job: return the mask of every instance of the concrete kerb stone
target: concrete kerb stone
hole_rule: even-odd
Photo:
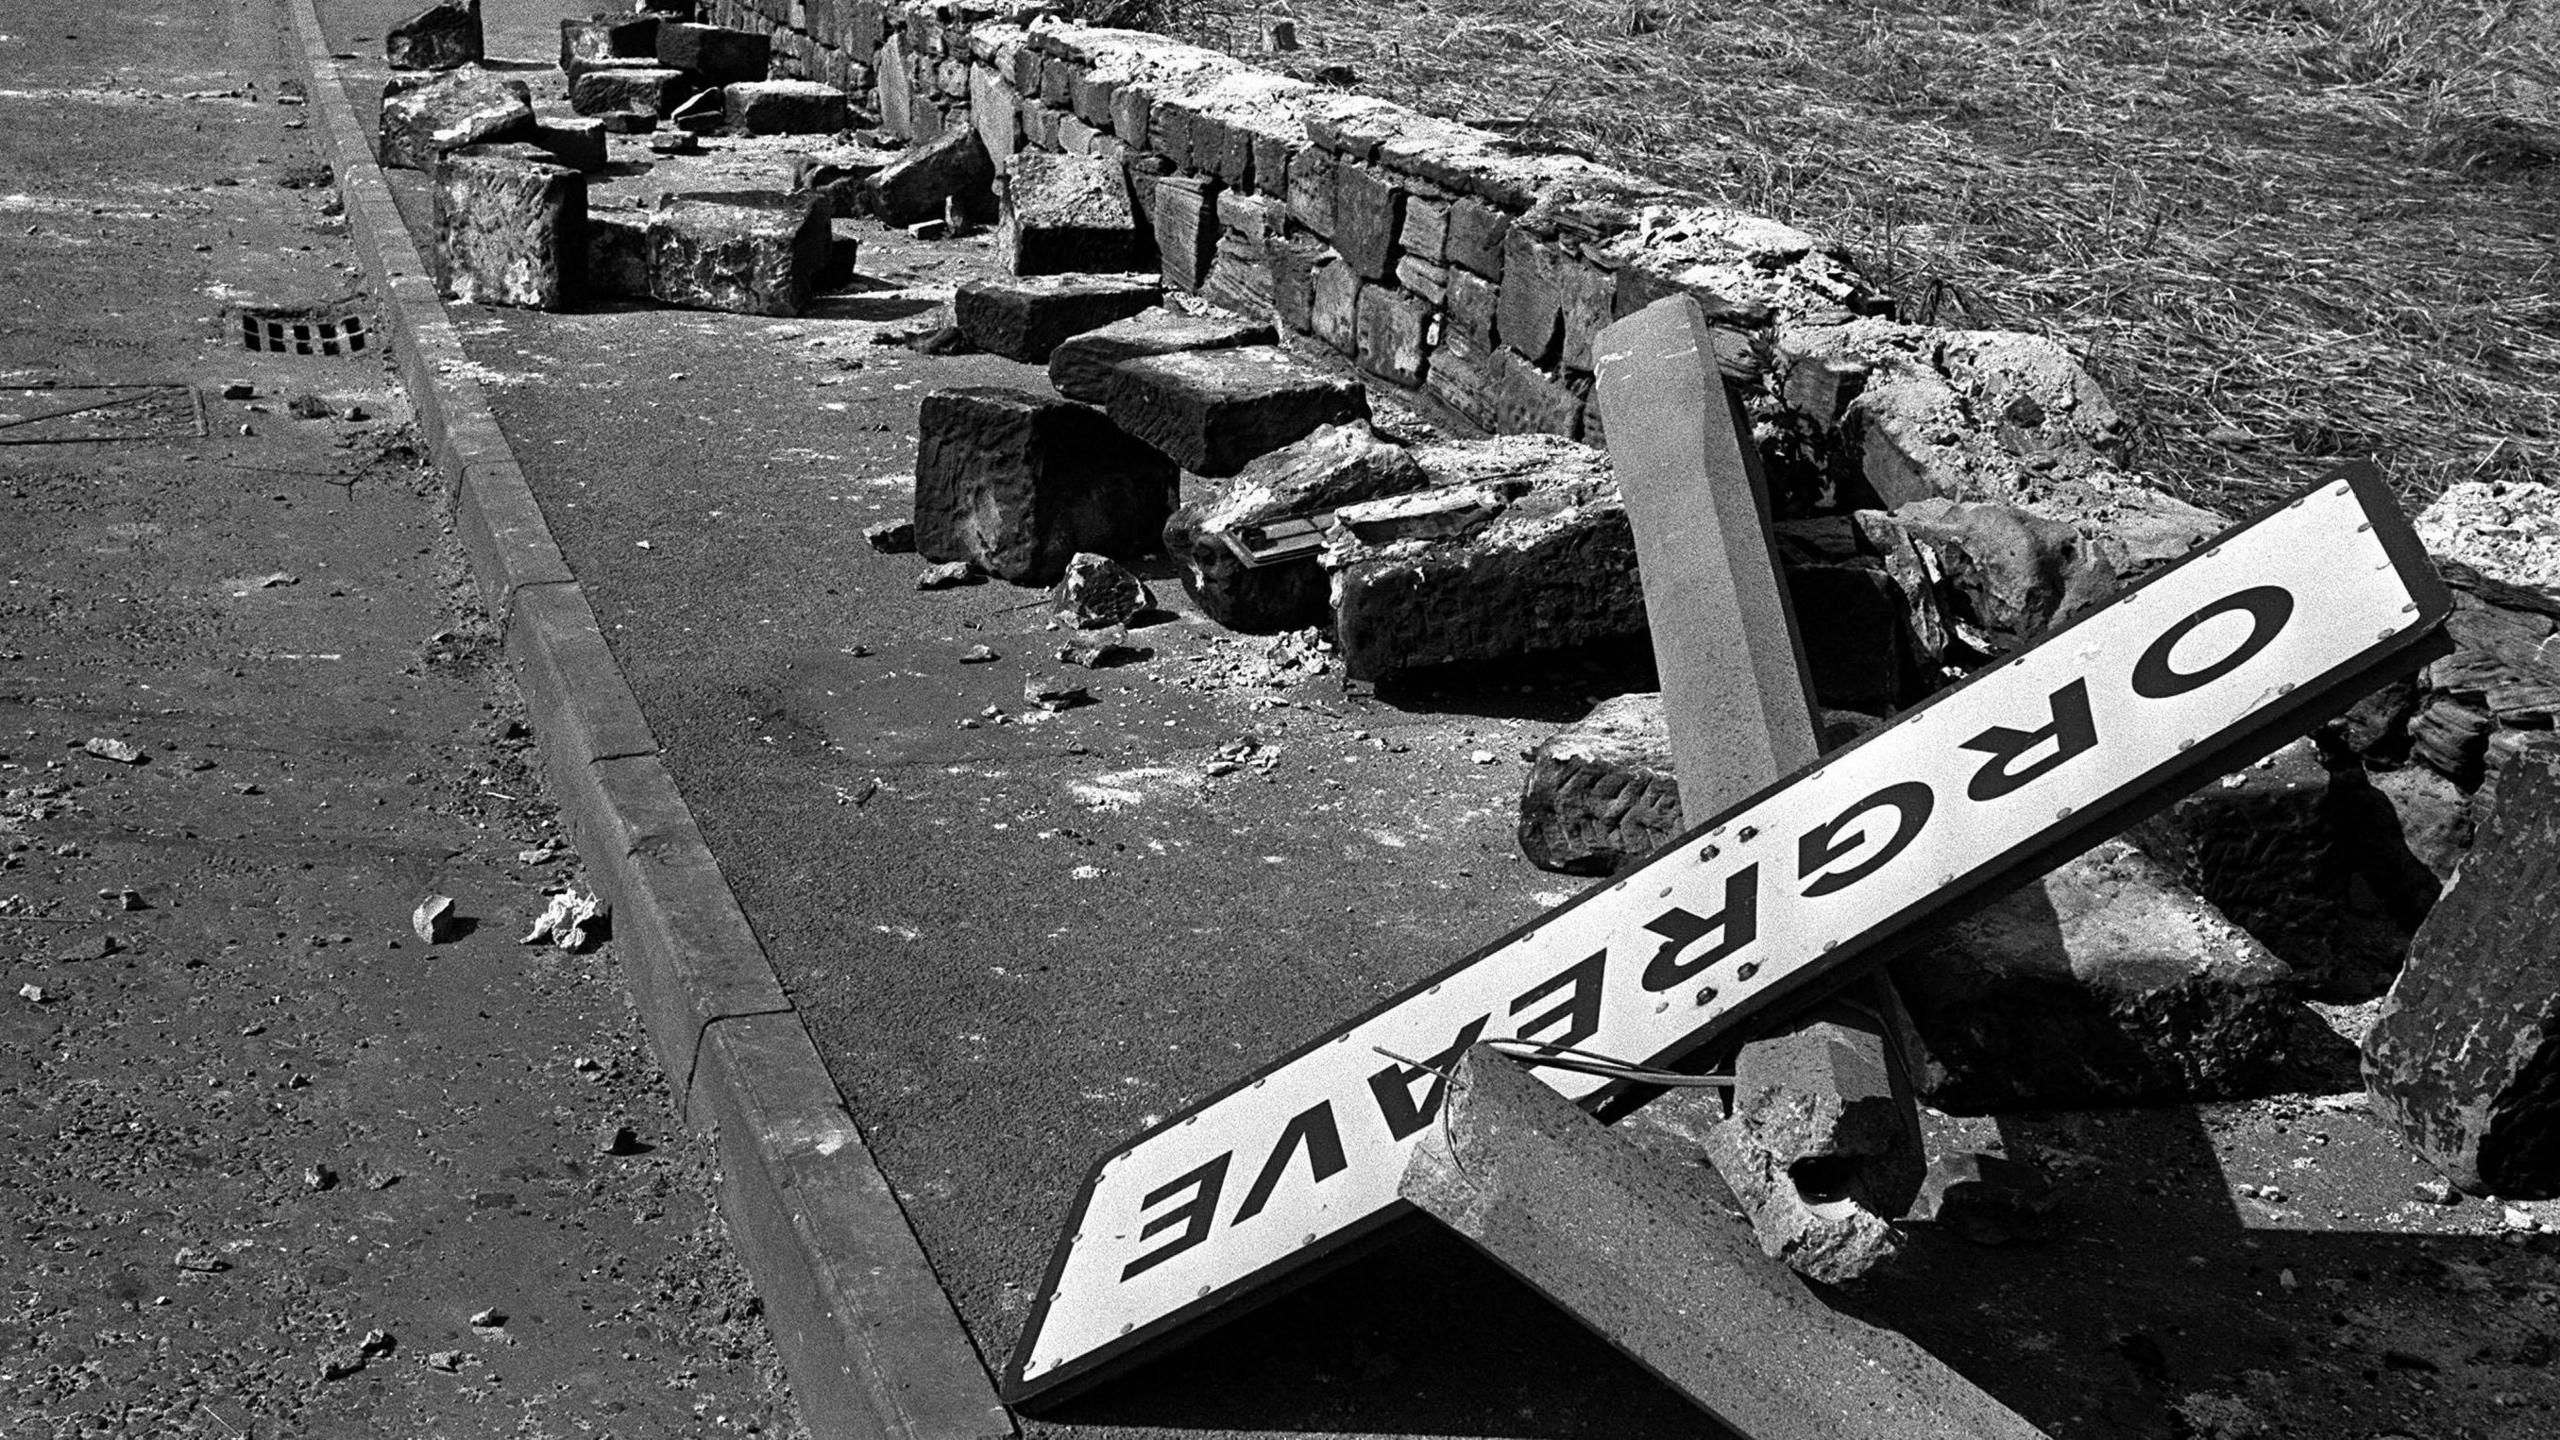
[[[924,1440],[987,1440],[1015,1433],[985,1369],[665,769],[634,701],[479,389],[459,368],[464,355],[358,122],[311,0],[291,0],[312,94],[402,379],[433,460],[457,482],[457,521],[480,591],[503,621],[536,722],[546,769],[588,863],[616,903],[627,971],[688,1124],[710,1132],[722,1156],[722,1209],[781,1345],[803,1421],[817,1434]]]

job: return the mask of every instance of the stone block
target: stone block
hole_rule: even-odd
[[[1089,157],[1032,151],[1008,156],[999,198],[997,244],[1000,263],[1016,276],[1074,273],[1123,273],[1137,262],[1140,231],[1125,177],[1119,165]]]
[[[1160,304],[1163,288],[1152,274],[1042,276],[967,282],[960,286],[953,301],[954,324],[978,349],[1028,363],[1044,364],[1067,339],[1109,325]]]
[[[993,213],[993,165],[975,127],[961,126],[946,130],[936,138],[914,146],[865,182],[865,195],[872,211],[888,224],[903,225],[943,217],[948,207],[956,204],[966,216],[982,217]]]
[[[1539,241],[1524,229],[1513,228],[1506,233],[1499,293],[1498,329],[1502,344],[1537,365],[1576,371],[1591,371],[1591,339],[1614,318],[1614,279],[1610,273],[1577,260],[1552,243]]]
[[[1273,326],[1235,317],[1210,314],[1195,316],[1160,308],[1154,308],[1068,338],[1053,348],[1047,363],[1052,386],[1067,397],[1096,404],[1106,401],[1111,371],[1121,362],[1143,356],[1276,343]]]
[[[1362,165],[1342,164],[1336,167],[1333,244],[1356,275],[1367,281],[1383,281],[1392,274],[1406,194],[1389,175]]]
[[[1364,424],[1326,426],[1247,465],[1218,498],[1177,508],[1163,529],[1165,552],[1183,566],[1185,584],[1208,618],[1230,629],[1254,633],[1279,633],[1321,624],[1326,615],[1329,581],[1317,558],[1326,525],[1338,507],[1419,490],[1429,478],[1404,448],[1376,438]]]
[[[850,123],[846,95],[836,87],[805,80],[732,81],[723,88],[723,99],[726,129],[738,135],[829,134],[846,129]]]
[[[1921,1078],[1922,1098],[1941,1109],[1961,1113],[2230,1099],[2297,1090],[2328,1094],[2353,1082],[2353,1050],[2301,1003],[2290,968],[2156,862],[2122,841],[2110,841],[1941,932],[1890,967],[1928,1056]]]
[[[1576,875],[1606,876],[1641,861],[1682,832],[1682,809],[1660,693],[1642,692],[1603,699],[1587,716],[1545,740],[1534,751],[1520,797],[1516,835],[1525,858],[1541,869]]]
[[[1397,259],[1391,283],[1436,312],[1446,301],[1450,271],[1446,266],[1421,260],[1411,255],[1402,255]]]
[[[1399,386],[1414,387],[1423,382],[1428,352],[1426,334],[1433,315],[1430,306],[1419,298],[1385,285],[1364,286],[1356,301],[1356,360],[1361,371]]]
[[[1267,249],[1229,234],[1219,238],[1212,266],[1198,291],[1203,298],[1228,311],[1260,320],[1273,316],[1275,309],[1275,279]]]
[[[680,22],[665,22],[658,27],[656,57],[660,66],[684,72],[705,86],[724,86],[735,83],[766,80],[772,55],[770,37],[750,30]]]
[[[465,146],[443,155],[433,172],[432,195],[437,277],[442,294],[456,301],[558,310],[575,299],[583,253],[585,178],[529,144]]]
[[[1330,241],[1337,227],[1336,172],[1339,163],[1331,151],[1310,147],[1296,151],[1289,160],[1284,192],[1292,219],[1319,237]]]
[[[1333,350],[1349,359],[1358,352],[1358,301],[1365,286],[1351,266],[1329,252],[1311,276],[1310,333]]]
[[[1586,446],[1552,436],[1516,435],[1424,448],[1416,457],[1446,483],[1522,480],[1524,492],[1489,523],[1460,538],[1371,544],[1339,536],[1324,562],[1335,571],[1333,601],[1338,649],[1351,679],[1373,679],[1424,666],[1548,655],[1603,643],[1642,640],[1648,633],[1633,536],[1605,458]]]
[[[1106,403],[1115,422],[1194,473],[1215,477],[1233,475],[1254,459],[1297,440],[1321,426],[1368,418],[1366,395],[1357,385],[1316,371],[1274,347],[1258,346],[1168,354],[1131,360],[1114,369]]]
[[[1021,147],[1020,94],[992,65],[982,64],[971,67],[970,112],[973,127],[977,130],[983,147],[998,168]]]
[[[569,84],[570,107],[580,115],[599,116],[623,113],[637,113],[658,116],[667,115],[699,88],[685,73],[662,67],[600,67],[583,70]]]
[[[450,1],[433,6],[393,25],[385,36],[386,59],[393,70],[447,70],[484,59],[483,31],[478,0],[456,3]]]
[[[902,36],[893,35],[878,48],[876,70],[877,104],[883,128],[891,135],[905,139],[914,139],[913,116],[917,102],[911,60]]]
[[[591,298],[649,299],[650,216],[637,210],[589,210],[584,228],[584,274],[586,294]]]
[[[1230,188],[1219,191],[1216,200],[1217,222],[1227,235],[1257,249],[1286,234],[1287,212],[1285,204],[1270,197]]]
[[[1450,213],[1450,201],[1415,194],[1407,196],[1396,244],[1403,255],[1436,265],[1446,263],[1446,244]]]
[[[843,147],[821,150],[794,157],[790,192],[814,196],[833,218],[854,219],[865,213],[864,183],[897,158],[896,153],[856,147]]]
[[[830,256],[830,220],[811,195],[787,196],[764,191],[678,195],[653,218],[650,233],[650,280],[653,299],[682,307],[778,316],[796,315],[806,308]]]
[[[605,14],[589,18],[560,20],[560,68],[572,80],[587,69],[609,66],[654,65],[659,17],[651,14]]]
[[[1214,206],[1219,186],[1215,180],[1186,176],[1166,176],[1157,180],[1153,188],[1152,229],[1165,281],[1187,291],[1197,292],[1213,264],[1219,233]]]
[[[2418,1155],[2464,1192],[2531,1199],[2560,1196],[2560,1011],[2560,850],[2560,761],[2545,753],[2524,755],[2503,767],[2476,845],[2412,942],[2407,965],[2391,988],[2363,1048],[2364,1078],[2376,1115],[2399,1128]]]
[[[915,507],[916,548],[929,561],[968,561],[991,575],[1027,586],[1055,584],[1079,551],[1126,559],[1154,551],[1179,478],[1171,464],[1088,407],[1016,390],[974,386],[930,393],[920,405]]]
[[[1340,267],[1329,247],[1309,236],[1294,236],[1276,242],[1266,248],[1266,258],[1271,268],[1274,316],[1278,324],[1292,334],[1306,335],[1314,332],[1316,274],[1322,267]]]
[[[522,139],[533,129],[534,115],[526,85],[469,65],[385,98],[380,115],[379,148],[382,165],[430,171],[439,155],[464,146]]]
[[[608,148],[605,127],[600,120],[588,117],[537,114],[526,142],[545,151],[561,164],[586,173],[601,171],[607,163]]]
[[[1746,1232],[1726,1219],[1725,1197],[1704,1168],[1652,1153],[1592,1119],[1523,1066],[1480,1044],[1463,1055],[1441,1098],[1441,1123],[1422,1130],[1398,1188],[1400,1196],[1438,1219],[1705,1411],[1722,1432],[1770,1440],[2042,1440],[2042,1433],[1908,1339],[1838,1310],[1753,1246]]]
[[[1424,381],[1426,390],[1460,416],[1492,434],[1543,433],[1571,438],[1584,435],[1587,391],[1581,383],[1559,379],[1500,345],[1483,350],[1445,326]]]

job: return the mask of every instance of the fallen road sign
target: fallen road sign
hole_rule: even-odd
[[[1629,875],[1598,886],[1106,1156],[1085,1179],[1005,1381],[1008,1402],[1055,1396],[1409,1213],[1396,1191],[1409,1151],[1441,1104],[1444,1072],[1476,1041],[1510,1038],[1669,1066],[1739,1042],[1753,1019],[1882,960],[1921,930],[2059,863],[2206,781],[2266,753],[2391,677],[2441,653],[2450,600],[2375,469],[2358,464],[2183,559],[2105,607],[1694,828]],[[1608,1114],[1644,1098],[1618,1081],[1549,1068],[1540,1078],[1588,1108]]]

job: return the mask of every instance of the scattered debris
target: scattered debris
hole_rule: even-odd
[[[1025,700],[1046,712],[1055,713],[1091,703],[1093,698],[1087,684],[1048,674],[1033,674],[1024,681]]]
[[[231,1269],[229,1262],[216,1254],[192,1247],[181,1247],[174,1255],[173,1262],[177,1269],[193,1273],[217,1273]]]
[[[634,1127],[627,1123],[615,1122],[600,1128],[596,1149],[599,1154],[617,1157],[627,1157],[648,1153],[652,1147],[640,1140]]]
[[[934,591],[983,583],[983,578],[970,561],[957,560],[930,566],[918,575],[914,587],[920,591]]]
[[[565,890],[553,894],[547,907],[534,921],[531,928],[519,941],[523,944],[551,943],[555,948],[574,953],[584,952],[604,938],[609,920],[609,906],[598,896]]]
[[[120,739],[109,737],[91,737],[82,744],[81,748],[87,755],[121,764],[134,765],[145,763],[148,759],[148,752],[141,747]]]
[[[424,1358],[424,1363],[428,1368],[444,1373],[453,1373],[460,1369],[466,1358],[465,1353],[457,1350],[439,1350],[428,1353]]]
[[[1069,559],[1065,573],[1052,590],[1051,601],[1056,617],[1080,629],[1126,626],[1153,607],[1153,597],[1142,580],[1124,565],[1102,554],[1079,551]]]
[[[451,897],[430,894],[418,904],[412,915],[412,930],[429,945],[439,944],[459,934],[459,918],[455,912],[455,903]]]
[[[992,662],[1000,658],[997,652],[985,644],[977,644],[961,654],[958,658],[960,664],[980,664]]]
[[[1057,647],[1054,658],[1060,663],[1091,669],[1107,668],[1144,657],[1147,652],[1127,644],[1124,630],[1115,627],[1100,632],[1080,632],[1072,634]]]
[[[302,1177],[306,1188],[316,1192],[324,1192],[335,1188],[339,1179],[337,1172],[327,1164],[316,1162],[306,1168]]]
[[[476,1330],[485,1330],[501,1328],[507,1323],[508,1316],[503,1312],[494,1308],[484,1308],[468,1316],[468,1324]]]
[[[912,554],[916,548],[915,528],[912,520],[876,524],[865,528],[864,538],[873,551],[884,554]]]
[[[33,1004],[45,1004],[48,998],[46,990],[38,984],[27,982],[20,987],[18,993],[21,998]]]

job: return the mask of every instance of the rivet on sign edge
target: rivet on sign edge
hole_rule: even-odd
[[[2182,752],[2192,749],[2198,741],[2193,737],[2180,740],[2176,749]]]
[[[1134,1322],[1125,1322],[1120,1328],[1119,1334],[1124,1335],[1129,1334],[1134,1327]]]
[[[2057,819],[2062,819],[2067,818],[2072,814],[2075,807],[2068,805],[2063,805],[2057,811]]]
[[[1712,1004],[1718,996],[1718,990],[1712,986],[1702,987],[1696,998],[1696,1004],[1701,1007]]]

